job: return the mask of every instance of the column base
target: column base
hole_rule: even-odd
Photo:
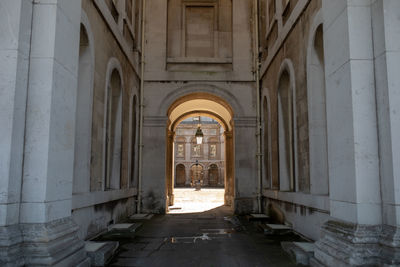
[[[313,266],[342,266],[346,265],[361,266],[392,265],[400,264],[400,260],[399,240],[397,235],[397,242],[384,241],[388,233],[385,227],[378,225],[361,225],[337,221],[327,221],[322,227],[322,236],[320,240],[316,242],[314,258],[311,262]],[[392,232],[399,232],[396,230],[392,229]],[[387,243],[393,246],[385,245]],[[392,237],[395,235],[388,235]],[[393,238],[388,239],[393,240]]]
[[[382,263],[386,265],[392,265],[396,266],[400,265],[400,228],[398,227],[391,226],[387,225],[383,225],[381,237],[380,244],[382,248]]]
[[[23,266],[25,262],[23,257],[21,257],[21,248],[22,238],[20,230],[19,225],[12,225],[10,226],[4,226],[0,227],[0,266],[6,266],[4,267],[13,266]]]
[[[53,221],[48,223],[28,224],[21,224],[20,226],[24,241],[22,249],[25,260],[25,265],[54,266],[90,266],[90,261],[87,256],[84,247],[84,242],[78,238],[77,232],[78,227],[69,216],[68,218]]]

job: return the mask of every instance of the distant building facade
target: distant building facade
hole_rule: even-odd
[[[224,187],[224,140],[222,127],[216,121],[202,117],[200,125],[204,135],[202,144],[196,144],[195,133],[199,124],[198,118],[191,118],[182,122],[177,126],[174,144],[174,155],[175,176],[174,183],[175,187],[183,187],[194,186],[197,180],[204,187]]]

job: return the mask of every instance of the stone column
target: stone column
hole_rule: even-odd
[[[234,176],[233,178],[234,172],[234,160],[233,153],[234,155],[233,144],[233,132],[231,131],[225,131],[224,135],[225,137],[225,160],[226,164],[225,165],[226,170],[224,179],[225,183],[225,205],[229,205],[231,206],[233,205],[234,197],[235,197],[234,192],[234,180],[233,182]]]
[[[203,184],[204,186],[208,186],[209,185],[208,176],[208,171],[207,166],[209,162],[209,148],[208,137],[207,140],[203,140],[202,148],[203,148],[202,154],[203,164],[204,162],[203,175]]]
[[[174,180],[173,182],[174,177],[173,172],[174,172],[174,168],[173,164],[174,160],[173,161],[174,155],[173,156],[174,148],[174,142],[175,132],[171,131],[168,131],[167,138],[166,150],[167,156],[166,177],[166,182],[167,202],[168,206],[170,206],[174,205],[174,193],[173,195]]]
[[[147,109],[145,109],[144,125],[143,130],[143,144],[146,144],[143,148],[143,157],[142,162],[143,166],[142,183],[142,192],[143,212],[158,213],[165,213],[167,205],[167,185],[166,183],[167,179],[166,172],[167,168],[166,164],[168,155],[172,156],[172,154],[167,154],[166,147],[167,149],[166,141],[167,143],[168,138],[166,130],[168,117],[158,116],[146,116]],[[171,167],[172,165],[172,159],[171,162]]]
[[[186,180],[186,186],[190,186],[191,182],[191,164],[186,164],[185,166],[186,178],[185,176]]]
[[[256,117],[243,117],[241,118],[235,118],[234,129],[234,153],[229,153],[226,150],[226,163],[225,167],[228,173],[231,167],[229,158],[233,156],[235,173],[235,212],[241,214],[248,214],[254,212],[257,208],[257,163],[256,154],[257,150],[256,133]],[[232,140],[227,139],[226,146],[228,147],[232,146],[227,142]]]
[[[25,137],[22,196],[20,215],[21,228],[25,245],[23,253],[26,265],[48,265],[77,266],[84,265],[89,263],[84,247],[84,243],[78,239],[77,232],[78,228],[71,218],[71,206],[73,173],[75,118],[80,29],[81,1],[59,0],[51,1],[35,1],[33,5],[31,49],[30,55]]]
[[[376,264],[376,260],[379,256],[379,247],[376,245],[379,241],[381,222],[381,205],[377,124],[372,34],[371,19],[371,1],[323,0],[324,34],[327,112],[329,177],[330,195],[330,209],[333,220],[325,223],[322,228],[322,237],[316,244],[315,258],[327,266],[360,265]]]
[[[208,168],[209,166],[208,167],[207,162],[204,162],[203,175],[203,184],[204,186],[208,186],[209,184]]]
[[[21,256],[20,244],[22,241],[19,225],[19,218],[23,155],[27,85],[29,61],[29,53],[31,30],[32,4],[31,1],[4,0],[0,2],[0,123],[0,242],[0,266],[20,266],[24,264],[24,260]]]
[[[400,38],[400,1],[392,0],[379,0],[373,2],[372,9],[373,31],[375,64],[376,87],[379,133],[380,159],[380,171],[381,181],[383,225],[381,242],[382,246],[382,258],[390,261],[382,262],[389,265],[400,265],[400,228],[400,144]]]

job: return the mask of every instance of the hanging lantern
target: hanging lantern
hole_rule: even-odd
[[[200,127],[199,125],[195,135],[197,143],[198,144],[202,144],[203,140],[203,137],[204,135]]]

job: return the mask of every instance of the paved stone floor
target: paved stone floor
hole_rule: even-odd
[[[174,188],[174,197],[175,201],[174,206],[169,207],[169,214],[180,214],[187,213],[202,212],[216,208],[224,205],[224,189],[207,188],[203,188],[198,191],[192,188]]]
[[[110,266],[224,266],[232,267],[237,266],[296,266],[283,251],[280,246],[280,238],[276,239],[267,238],[259,231],[254,223],[249,222],[243,217],[233,216],[229,208],[224,205],[207,211],[196,213],[171,214],[154,216],[150,221],[145,221],[134,239],[120,241],[120,248],[117,255],[110,264]]]

